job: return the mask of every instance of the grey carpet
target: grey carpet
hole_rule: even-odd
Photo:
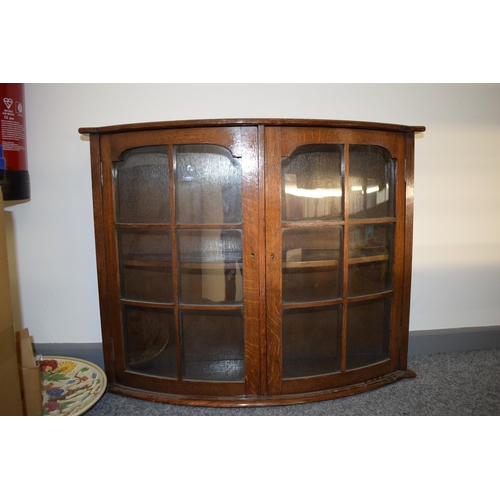
[[[286,406],[250,408],[204,408],[154,403],[106,393],[98,403],[87,412],[86,416],[256,416],[470,416],[500,416],[500,349],[485,350],[414,356],[409,358],[409,368],[417,372],[417,378],[405,379],[373,391],[349,397],[323,402]]]

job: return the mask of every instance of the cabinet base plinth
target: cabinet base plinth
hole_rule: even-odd
[[[279,395],[275,396],[246,396],[236,397],[164,394],[124,386],[117,384],[109,384],[108,389],[111,393],[127,397],[160,403],[189,406],[212,407],[246,407],[279,406],[291,405],[325,401],[354,395],[373,390],[398,381],[405,378],[416,378],[416,373],[410,370],[400,370],[389,374],[363,382],[347,386],[327,390],[308,393]]]

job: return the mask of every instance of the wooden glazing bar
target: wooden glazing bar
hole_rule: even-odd
[[[342,305],[345,301],[341,298],[336,299],[332,299],[319,301],[309,302],[296,302],[284,303],[282,306],[283,310],[294,309],[320,308],[322,307],[336,305]]]
[[[129,223],[117,222],[114,226],[118,229],[168,229],[172,226],[170,224],[160,223]]]
[[[298,228],[319,227],[329,227],[344,226],[344,220],[327,220],[321,221],[323,220],[315,221],[305,220],[303,221],[287,221],[282,223],[282,228],[293,228],[300,227]]]
[[[349,192],[348,188],[349,170],[349,144],[343,144],[343,158],[342,169],[343,177],[342,181],[344,186],[343,193],[343,215],[344,219],[343,244],[342,253],[343,257],[342,288],[342,300],[343,298],[341,329],[341,341],[340,364],[341,373],[346,371],[347,345],[347,306],[348,284],[349,262],[348,263],[349,240]]]
[[[220,262],[182,262],[179,267],[182,269],[196,269],[200,270],[204,269],[211,270],[229,270],[234,269],[235,263],[229,262],[230,263]],[[243,267],[241,262],[239,265]]]
[[[183,310],[218,311],[244,311],[244,304],[234,304],[236,305],[228,304],[222,304],[216,303],[214,304],[180,304],[178,308],[179,310]]]
[[[363,295],[352,297],[347,298],[347,303],[352,303],[368,301],[374,300],[382,298],[389,297],[393,295],[393,290],[391,289],[392,290],[387,290],[382,292],[370,294],[368,295]]]
[[[182,370],[181,331],[179,305],[179,292],[180,288],[179,283],[178,255],[177,246],[176,217],[175,186],[175,168],[174,149],[171,143],[168,147],[169,167],[169,187],[170,215],[171,237],[172,269],[174,308],[174,319],[176,342],[177,380],[182,381]]]
[[[160,309],[174,309],[174,306],[171,302],[170,304],[166,303],[151,302],[145,301],[126,299],[121,299],[120,302],[121,305],[139,307],[145,308]]]

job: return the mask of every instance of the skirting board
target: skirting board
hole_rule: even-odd
[[[486,349],[500,348],[500,325],[496,326],[438,330],[415,331],[410,333],[409,342],[409,356]],[[43,356],[67,356],[87,360],[104,369],[102,343],[48,343],[40,344],[36,343],[34,351]]]
[[[409,356],[439,353],[448,353],[461,351],[480,350],[485,349],[500,348],[500,325],[495,326],[483,327],[475,327],[452,329],[417,331],[410,332],[409,341]]]

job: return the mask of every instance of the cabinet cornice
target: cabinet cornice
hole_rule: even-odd
[[[318,127],[373,130],[394,132],[413,133],[425,132],[425,126],[413,126],[372,122],[318,119],[272,118],[247,118],[245,119],[207,119],[151,122],[95,127],[83,127],[79,128],[79,134],[108,134],[126,132],[134,132],[169,129],[184,128],[193,128],[243,126],[257,126],[261,125],[265,126],[296,127]]]

